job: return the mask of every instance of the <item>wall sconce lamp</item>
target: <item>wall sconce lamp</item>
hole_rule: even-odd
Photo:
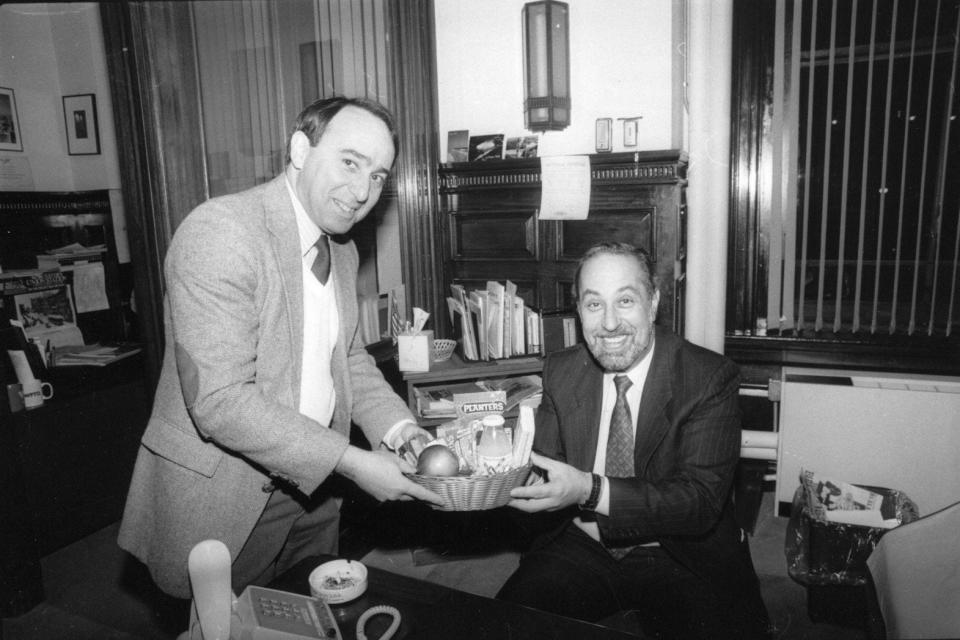
[[[569,40],[568,3],[550,0],[525,3],[523,10],[524,75],[525,88],[524,95],[524,113],[526,129],[533,131],[564,130],[570,123]]]

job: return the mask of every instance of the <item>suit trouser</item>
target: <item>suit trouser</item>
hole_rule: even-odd
[[[274,489],[260,517],[246,542],[232,565],[232,584],[234,592],[238,594],[249,584],[263,586],[304,558],[322,554],[336,554],[338,548],[339,528],[339,499],[329,496],[306,502],[292,496],[283,489]]]
[[[661,547],[637,547],[621,560],[614,559],[604,547],[571,524],[557,537],[542,547],[532,549],[521,558],[520,566],[498,593],[498,598],[567,616],[594,622],[622,611],[636,611],[644,633],[652,637],[675,638],[714,638],[723,636],[722,629],[726,626],[724,613],[706,583],[677,562]]]

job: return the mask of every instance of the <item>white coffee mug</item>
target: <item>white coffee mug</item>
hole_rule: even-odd
[[[39,407],[43,405],[44,401],[53,397],[53,388],[51,384],[47,382],[42,382],[36,379],[21,383],[21,394],[24,406],[27,410]]]

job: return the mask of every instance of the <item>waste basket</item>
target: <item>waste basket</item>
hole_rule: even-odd
[[[879,611],[875,600],[866,561],[880,539],[890,529],[829,521],[824,519],[822,509],[811,508],[811,494],[800,485],[794,495],[785,541],[785,551],[789,576],[807,588],[808,615],[813,622],[822,622],[863,629],[875,628],[878,623]],[[897,520],[903,525],[918,518],[916,505],[902,492],[885,488],[862,485],[855,485],[882,495],[894,506]]]

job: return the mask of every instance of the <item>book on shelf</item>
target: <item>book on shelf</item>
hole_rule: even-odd
[[[468,291],[460,284],[451,284],[451,296],[446,299],[453,326],[459,334],[463,358],[469,361],[497,359],[531,355],[542,356],[543,338],[543,328],[540,312],[526,306],[524,299],[517,293],[518,285],[508,280],[503,283],[488,280],[483,288]]]
[[[102,261],[107,251],[106,245],[102,244],[87,247],[78,243],[74,243],[58,248],[49,250],[42,254],[36,254],[39,269],[57,269],[70,270],[76,265]]]
[[[455,328],[459,322],[460,333],[462,337],[461,344],[464,357],[469,360],[480,360],[474,325],[474,316],[470,308],[469,297],[464,287],[458,284],[451,284],[452,298],[448,298],[448,303],[451,307],[453,318],[452,318]]]
[[[58,266],[46,269],[31,269],[7,271],[0,274],[0,295],[7,296],[58,288],[67,285],[67,279]]]
[[[474,333],[477,338],[477,350],[480,360],[489,360],[490,356],[490,352],[488,344],[486,328],[487,324],[486,317],[486,291],[477,290],[470,292],[468,302],[472,317],[472,325],[475,329]]]
[[[526,312],[524,303],[521,297],[514,295],[513,300],[513,310],[512,319],[514,327],[512,332],[513,338],[513,355],[525,355],[529,353],[526,348],[526,340],[525,336],[526,332]]]
[[[496,281],[488,281],[486,285],[487,299],[486,319],[487,323],[487,341],[490,356],[495,359],[504,357],[503,349],[504,345],[504,322],[503,324],[505,289],[504,285]]]
[[[51,356],[51,366],[56,367],[83,366],[105,366],[136,354],[143,350],[140,346],[132,343],[98,344],[65,346],[53,348]]]

